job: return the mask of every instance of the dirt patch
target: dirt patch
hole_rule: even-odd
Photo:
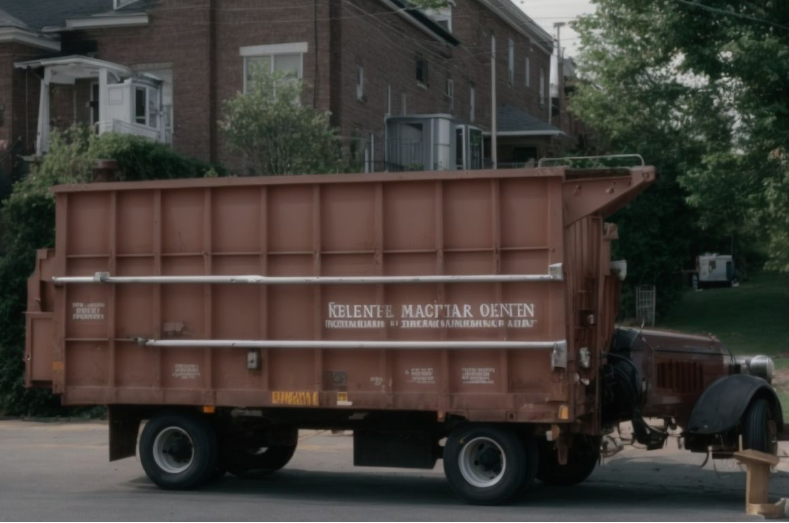
[[[777,388],[786,389],[789,385],[789,368],[785,368],[776,371],[772,381],[773,388]]]

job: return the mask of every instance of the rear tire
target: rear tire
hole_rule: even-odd
[[[599,460],[599,446],[594,438],[584,437],[577,437],[568,453],[568,460],[566,465],[560,465],[558,459],[558,453],[550,442],[539,443],[539,466],[536,478],[548,485],[563,486],[570,486],[578,484],[586,480],[593,472]]]
[[[453,491],[469,504],[489,505],[498,504],[509,500],[532,482],[536,471],[537,459],[537,450],[533,439],[530,435],[524,440],[510,430],[491,426],[480,425],[460,427],[456,429],[448,436],[443,453],[445,475]]]
[[[743,449],[750,449],[771,454],[775,454],[776,449],[774,448],[770,426],[770,413],[769,402],[765,399],[759,398],[752,401],[743,418]]]
[[[217,469],[218,448],[216,434],[206,419],[195,414],[173,413],[164,413],[154,417],[145,426],[140,439],[139,452],[140,461],[147,476],[161,488],[171,490],[184,490],[196,488],[208,480]]]
[[[227,441],[224,446],[222,463],[231,474],[238,476],[245,476],[251,473],[265,474],[277,471],[285,467],[293,457],[297,448],[298,434],[298,428],[292,428],[290,440],[297,443],[289,444],[270,445],[263,447],[255,447],[248,445],[243,445],[234,444],[232,440]]]
[[[275,472],[285,467],[289,462],[295,453],[297,445],[279,445],[256,449],[238,449],[232,452],[232,455],[227,463],[227,469],[231,474],[241,477],[249,475],[251,473],[259,473],[263,474]]]

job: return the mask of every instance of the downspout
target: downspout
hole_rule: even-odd
[[[497,93],[496,70],[496,43],[495,34],[491,33],[491,152],[492,168],[497,170]]]
[[[319,81],[319,47],[318,24],[318,0],[314,0],[314,7],[313,11],[314,17],[314,22],[313,26],[314,32],[313,36],[314,40],[314,69],[313,92],[313,108],[317,109],[317,104]]]
[[[209,44],[208,54],[209,76],[209,161],[213,163],[218,163],[217,138],[218,117],[217,98],[217,80],[216,47],[217,43],[216,30],[215,0],[208,0]]]

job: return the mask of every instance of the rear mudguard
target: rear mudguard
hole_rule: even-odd
[[[762,397],[769,401],[772,415],[777,424],[779,432],[783,429],[783,420],[780,402],[773,388],[764,379],[748,375],[732,375],[722,377],[713,382],[702,394],[697,401],[690,415],[687,432],[691,434],[706,435],[721,434],[733,428],[743,416],[751,401],[756,397]]]

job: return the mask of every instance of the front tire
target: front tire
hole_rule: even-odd
[[[491,505],[506,502],[532,482],[536,471],[537,459],[536,446],[531,436],[521,440],[512,430],[489,426],[481,425],[456,428],[447,438],[443,455],[445,474],[452,489],[469,504]]]
[[[776,449],[773,440],[773,435],[770,429],[770,409],[769,402],[765,399],[759,398],[752,401],[743,418],[743,449],[750,449],[771,454],[776,454]]]
[[[544,442],[539,445],[539,466],[536,478],[548,485],[561,486],[570,486],[578,484],[586,480],[593,472],[599,460],[599,444],[595,438],[579,436],[574,441],[568,452],[568,459],[566,465],[559,464],[558,453],[550,442]]]
[[[154,417],[145,426],[140,439],[139,453],[140,461],[147,476],[159,487],[168,490],[186,490],[196,488],[208,480],[217,469],[218,449],[216,435],[213,429],[205,419],[195,414],[173,413],[164,413]]]

